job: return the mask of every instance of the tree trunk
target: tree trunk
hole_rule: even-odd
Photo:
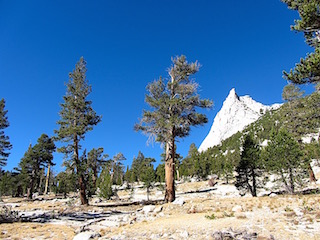
[[[41,189],[42,190],[43,174],[44,172],[41,170],[40,172],[39,168],[37,172],[41,175],[40,176],[38,179],[39,184],[38,187],[38,193],[41,194],[42,193]]]
[[[256,184],[257,185],[256,181],[256,177],[255,173],[254,168],[251,169],[252,175],[252,190],[253,188],[252,195],[253,197],[257,197],[257,188]]]
[[[81,173],[79,177],[80,194],[81,205],[88,205],[88,200],[86,194],[86,186],[83,174]]]
[[[44,195],[46,195],[48,191],[48,187],[50,174],[50,165],[49,163],[48,167],[46,179],[45,186]]]
[[[280,170],[282,182],[284,183],[285,187],[289,193],[291,191],[289,186],[288,185],[288,184],[285,178],[282,170]]]
[[[178,182],[180,180],[180,176],[178,168],[176,171],[177,177]]]
[[[93,170],[93,174],[92,179],[94,188],[96,189],[96,185],[97,175],[97,170],[95,167]]]
[[[81,164],[79,159],[78,150],[78,142],[77,135],[74,135],[74,157],[76,164],[77,174],[79,177],[78,182],[79,180],[80,194],[81,205],[88,205],[88,200],[86,194],[86,185],[83,174],[81,170]]]
[[[308,165],[308,170],[310,181],[311,182],[316,182],[317,180],[314,173],[310,163]]]
[[[150,187],[147,187],[147,201],[149,201],[150,189]]]
[[[31,178],[29,182],[29,187],[27,189],[27,197],[28,199],[32,199],[33,195],[34,182],[35,174],[35,170],[32,170],[32,173]]]
[[[165,198],[165,202],[173,202],[175,199],[175,195],[174,176],[175,172],[174,153],[174,140],[169,143],[166,144],[166,152],[165,171],[165,179],[166,187]]]
[[[290,194],[294,194],[294,178],[292,168],[289,168],[289,172],[290,184]]]

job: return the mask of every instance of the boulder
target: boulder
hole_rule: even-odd
[[[176,200],[171,203],[177,205],[182,206],[185,202],[183,198],[176,198],[178,199],[174,199]]]
[[[154,211],[155,210],[155,206],[153,205],[146,205],[148,206],[144,206],[142,210],[145,214],[147,214]]]

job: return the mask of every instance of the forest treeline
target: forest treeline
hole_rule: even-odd
[[[306,182],[304,176],[309,176],[310,181],[316,180],[311,167],[311,159],[319,159],[320,99],[320,32],[319,1],[282,0],[290,9],[298,12],[300,17],[291,28],[294,31],[303,33],[307,44],[314,50],[299,62],[288,72],[284,71],[283,76],[289,83],[283,90],[282,96],[285,102],[281,108],[267,112],[262,117],[242,131],[225,140],[219,145],[200,153],[193,143],[186,158],[179,156],[177,143],[179,139],[187,137],[190,133],[191,127],[205,124],[209,121],[204,114],[197,112],[202,108],[210,108],[213,102],[208,99],[201,99],[198,93],[198,85],[194,80],[194,74],[199,71],[200,65],[197,61],[189,63],[183,54],[172,59],[172,64],[168,69],[166,78],[160,78],[148,84],[145,101],[148,105],[148,109],[143,111],[141,119],[133,128],[137,131],[141,131],[164,146],[163,161],[154,169],[154,158],[146,157],[140,151],[130,167],[124,168],[123,162],[126,158],[120,152],[110,159],[97,142],[97,148],[82,151],[81,145],[85,139],[86,134],[102,121],[102,117],[95,112],[88,97],[92,89],[86,77],[86,61],[81,57],[73,71],[69,73],[69,80],[66,85],[67,90],[60,107],[58,126],[54,131],[54,136],[50,137],[45,133],[41,135],[35,145],[30,145],[14,171],[0,171],[0,194],[7,195],[33,197],[34,192],[41,193],[53,192],[65,194],[71,191],[79,191],[81,204],[88,204],[88,199],[95,193],[107,198],[117,194],[113,185],[122,185],[126,181],[128,188],[132,182],[143,182],[148,192],[154,182],[165,182],[165,202],[175,201],[175,179],[188,178],[206,179],[210,174],[223,179],[228,183],[232,178],[242,193],[250,192],[254,197],[265,179],[272,175],[282,183],[286,192],[293,193]],[[0,99],[0,167],[5,166],[12,147],[9,137],[5,133],[5,129],[9,127],[8,112],[5,107],[5,99]],[[54,150],[64,154],[65,171],[56,174],[52,172]],[[315,92],[307,96],[298,88],[299,84],[315,84]],[[305,140],[309,134],[318,134],[309,142]],[[61,142],[61,147],[56,149],[55,142]]]
[[[278,177],[277,181],[281,182],[287,192],[294,193],[295,189],[302,186],[306,183],[306,179],[315,180],[310,167],[310,160],[315,159],[320,159],[320,149],[318,136],[313,133],[319,133],[320,125],[319,119],[320,93],[316,91],[308,96],[303,96],[301,91],[295,86],[293,90],[291,85],[284,88],[283,96],[297,95],[289,100],[276,110],[267,111],[263,116],[240,132],[223,141],[220,145],[212,147],[205,151],[199,152],[195,144],[191,144],[188,155],[183,158],[177,154],[175,179],[188,181],[192,178],[199,180],[204,180],[213,175],[227,183],[234,182],[244,193],[248,191],[253,195],[257,195],[257,189],[263,185],[263,180],[268,180],[268,176],[274,174]],[[88,152],[84,151],[80,157],[86,186],[86,194],[90,197],[97,194],[108,199],[115,194],[113,185],[121,186],[125,184],[128,189],[134,182],[144,184],[147,192],[156,182],[165,183],[165,152],[162,156],[162,161],[158,166],[154,166],[156,160],[150,157],[146,157],[140,150],[132,161],[131,166],[125,166],[125,157],[120,153],[111,158],[105,153],[103,148],[94,148]],[[57,174],[52,171],[49,176],[45,170],[54,165],[52,153],[55,149],[54,141],[44,134],[39,137],[36,145],[29,147],[17,168],[13,171],[2,172],[0,184],[0,191],[2,195],[22,196],[26,194],[32,199],[32,192],[45,193],[46,181],[51,192],[66,195],[70,192],[76,192],[80,186],[72,161],[64,161],[66,170]],[[302,140],[309,135],[310,140],[304,141]]]

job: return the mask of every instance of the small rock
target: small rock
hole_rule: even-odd
[[[102,236],[98,233],[90,231],[86,232],[82,232],[76,235],[73,239],[74,240],[89,240],[91,238],[100,237]]]
[[[181,231],[180,235],[182,238],[186,238],[185,239],[189,237],[189,234],[186,230],[182,232]]]
[[[149,206],[144,206],[142,210],[145,214],[147,214],[154,211],[155,210],[155,206],[153,205],[147,205]]]
[[[166,215],[162,212],[161,211],[158,215],[158,217],[164,217]]]
[[[215,179],[211,178],[210,180],[209,178],[208,184],[211,188],[212,187],[216,185],[217,183]]]
[[[232,208],[232,212],[242,212],[243,211],[242,206],[238,205],[237,205]]]
[[[163,206],[160,205],[156,207],[155,208],[153,212],[158,213],[159,213],[163,210]]]
[[[276,197],[278,195],[274,193],[272,193],[268,196],[271,197]]]
[[[171,203],[177,205],[178,205],[182,206],[185,202],[183,198],[177,198],[176,200]]]
[[[197,211],[195,206],[193,204],[190,209],[189,209],[187,213],[190,214],[196,213]]]

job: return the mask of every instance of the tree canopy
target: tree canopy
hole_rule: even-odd
[[[292,69],[288,72],[284,71],[284,78],[291,81],[296,84],[315,83],[320,82],[320,10],[320,4],[318,0],[281,0],[287,4],[290,9],[298,11],[300,18],[299,20],[295,20],[295,25],[291,26],[291,29],[294,31],[303,33],[307,44],[315,49],[314,53],[309,53],[305,58],[300,60],[300,62],[295,65],[294,69]]]

